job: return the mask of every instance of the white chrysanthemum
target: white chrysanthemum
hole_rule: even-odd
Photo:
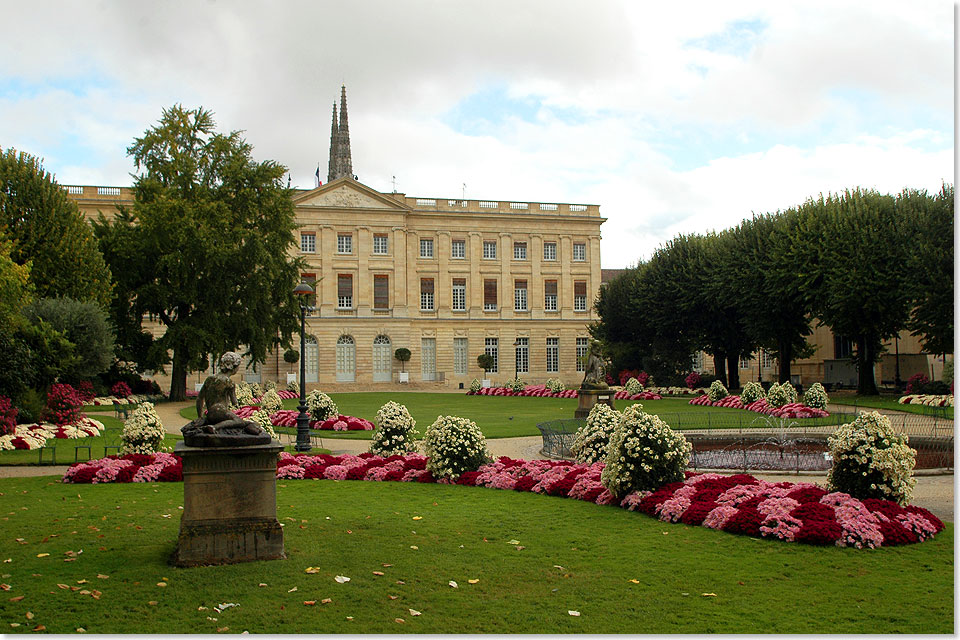
[[[278,411],[282,408],[282,400],[275,389],[270,389],[264,393],[260,400],[260,407],[270,413]]]
[[[633,405],[626,408],[611,436],[607,451],[606,464],[601,475],[601,481],[608,490],[617,497],[622,497],[634,491],[653,490],[669,482],[683,481],[692,446],[682,434],[673,430],[657,416],[645,413],[640,405]]]
[[[623,389],[627,394],[632,395],[638,394],[643,392],[644,388],[637,378],[631,376],[626,382]]]
[[[808,406],[822,410],[825,409],[829,399],[827,393],[822,384],[815,382],[806,390],[803,396],[803,402]]]
[[[741,401],[744,405],[750,404],[767,396],[761,384],[750,381],[745,384],[740,395]]]
[[[728,391],[721,381],[715,379],[711,384],[707,393],[708,397],[711,402],[716,402],[724,398],[729,395]]]
[[[252,414],[248,419],[262,427],[273,439],[278,440],[277,435],[274,429],[271,421],[269,412],[263,409],[259,409]]]
[[[463,473],[476,470],[490,459],[483,433],[475,423],[468,419],[455,416],[439,416],[425,431],[423,443],[424,454],[428,457],[426,468],[437,478],[443,478],[458,479]]]
[[[545,384],[546,389],[554,393],[559,393],[565,391],[565,386],[563,382],[558,378],[548,378]]]
[[[877,411],[860,413],[854,422],[841,426],[827,439],[834,463],[828,474],[828,484],[831,489],[849,494],[857,499],[876,498],[892,500],[902,504],[909,503],[915,482],[913,475],[916,452],[908,446],[908,435],[894,430],[889,419]]]
[[[138,454],[152,454],[157,452],[161,449],[165,433],[162,423],[152,403],[147,402],[139,405],[125,422],[121,436],[121,455],[137,453]]]
[[[318,390],[314,390],[309,393],[306,398],[308,410],[313,420],[325,420],[337,417],[339,413],[337,406],[330,397]]]
[[[390,401],[383,405],[376,414],[377,427],[373,434],[369,452],[386,457],[395,454],[402,454],[414,450],[415,446],[414,440],[416,423],[405,406],[396,402]]]
[[[605,459],[607,454],[607,449],[611,435],[619,423],[621,417],[620,413],[603,403],[597,403],[591,410],[586,420],[586,424],[577,431],[571,450],[578,462],[589,465]]]
[[[482,387],[481,381],[475,378],[470,382],[469,390],[473,393],[478,392]]]
[[[243,381],[240,382],[235,385],[235,393],[239,407],[241,407],[253,404],[254,400],[254,397],[249,384]]]

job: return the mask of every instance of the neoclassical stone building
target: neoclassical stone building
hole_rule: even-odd
[[[357,181],[353,175],[345,95],[342,89],[339,121],[334,104],[328,182],[312,190],[294,190],[292,195],[300,226],[294,255],[303,257],[308,265],[302,278],[316,287],[315,309],[307,319],[306,380],[308,387],[352,382],[365,388],[398,384],[402,368],[410,383],[458,389],[483,376],[476,357],[482,353],[492,354],[497,364],[489,376],[495,382],[505,382],[516,374],[530,383],[557,376],[570,386],[582,379],[580,356],[587,352],[588,325],[597,319],[592,306],[601,281],[600,228],[604,221],[597,205],[424,197],[380,192]],[[113,211],[116,204],[132,202],[131,190],[117,187],[64,186],[88,218]],[[283,361],[281,354],[272,354],[261,368],[247,370],[247,379],[285,379],[300,369]],[[393,358],[395,349],[408,348],[413,356],[404,366]]]

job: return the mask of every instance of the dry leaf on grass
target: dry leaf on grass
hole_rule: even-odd
[[[416,521],[416,520],[420,520],[423,518],[420,516],[414,516],[412,519]]]
[[[399,623],[405,623],[405,620],[401,618],[395,618],[394,622]]]
[[[320,572],[320,568],[311,566],[305,569],[305,573],[310,574],[316,574]]]
[[[468,583],[471,584],[477,584],[479,581],[479,579],[468,579]]]
[[[568,610],[568,614],[571,616],[578,617],[581,615],[579,611],[572,610]]]
[[[303,601],[303,604],[308,606],[312,606],[316,604],[316,601],[314,600],[311,600],[307,601]]]
[[[420,616],[421,614],[421,612],[413,609],[408,609],[409,613],[410,611],[411,616]]]
[[[713,593],[702,593],[701,596],[704,597],[717,597],[717,594]]]
[[[21,595],[19,596],[13,597],[9,599],[12,602],[18,602],[24,599],[25,596]]]
[[[635,584],[639,584],[639,580],[635,579],[631,579],[628,581]]]
[[[332,603],[332,599],[330,598],[325,598],[321,600],[322,605],[323,604],[327,604]]]
[[[340,583],[342,584],[350,581],[350,578],[345,576],[339,575],[338,574],[335,578],[336,582]]]
[[[388,598],[391,600],[395,600],[399,598],[399,596],[393,595],[388,595]]]
[[[448,582],[448,585],[453,588],[458,588],[458,585],[456,581],[452,581],[452,580]]]
[[[384,572],[378,571],[373,571],[372,574],[378,576],[383,576],[385,575]]]
[[[298,590],[298,586],[297,588],[296,586],[288,590],[288,593],[294,592]]]

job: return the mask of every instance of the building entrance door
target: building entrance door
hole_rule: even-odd
[[[392,382],[392,361],[391,342],[388,336],[380,335],[374,339],[373,346],[373,382]]]
[[[342,336],[337,340],[336,351],[336,382],[351,382],[355,381],[355,368],[356,364],[355,353],[355,343],[352,337],[348,336]]]

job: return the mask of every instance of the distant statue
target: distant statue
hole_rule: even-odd
[[[607,389],[608,385],[605,378],[605,366],[602,354],[602,348],[598,340],[591,340],[588,352],[584,378],[580,388],[587,389]]]
[[[237,404],[235,385],[229,377],[236,373],[242,362],[241,356],[233,351],[222,354],[219,363],[220,372],[207,377],[197,397],[196,406],[198,417],[183,427],[184,442],[189,446],[245,446],[271,443],[271,437],[262,427],[254,422],[242,419],[230,409]]]

